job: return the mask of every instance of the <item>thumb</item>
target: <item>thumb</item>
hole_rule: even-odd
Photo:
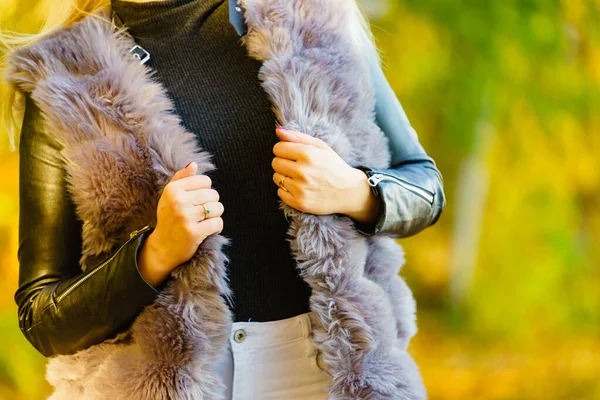
[[[173,176],[171,179],[171,182],[179,180],[185,177],[192,176],[197,174],[198,166],[196,162],[190,162],[187,166],[182,169],[178,170]]]

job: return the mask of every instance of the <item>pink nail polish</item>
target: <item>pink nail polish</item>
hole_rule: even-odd
[[[277,130],[278,129],[282,131],[287,132],[288,130],[288,129],[282,126],[277,126]]]
[[[184,168],[184,169],[188,167],[192,162],[189,162]]]

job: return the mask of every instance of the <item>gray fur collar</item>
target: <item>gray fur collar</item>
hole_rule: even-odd
[[[29,92],[43,113],[46,130],[63,144],[69,190],[83,223],[82,269],[89,269],[127,239],[130,232],[146,225],[154,226],[157,201],[170,177],[192,159],[198,163],[200,174],[216,168],[209,153],[200,149],[193,134],[183,128],[163,87],[152,79],[151,71],[127,53],[134,43],[113,25],[88,16],[83,21],[49,35],[37,43],[12,54],[8,78],[23,91]],[[412,293],[398,274],[404,256],[401,247],[392,238],[381,236],[365,237],[353,229],[351,219],[342,215],[319,216],[303,213],[279,202],[290,223],[288,234],[299,273],[312,287],[311,307],[318,319],[314,339],[334,377],[329,399],[425,399],[426,394],[417,368],[405,349],[416,331]],[[243,3],[248,34],[242,38],[249,55],[263,62],[259,77],[274,106],[279,124],[322,138],[351,165],[389,166],[390,156],[386,138],[374,121],[374,93],[361,52],[374,50],[367,47],[357,19],[354,0],[251,0]],[[147,306],[126,334],[74,354],[50,359],[46,376],[56,390],[50,399],[221,399],[222,384],[211,368],[227,340],[232,318],[222,296],[230,294],[225,275],[226,257],[222,249],[230,239],[214,234],[203,242],[194,258],[174,271],[173,278],[153,304]]]

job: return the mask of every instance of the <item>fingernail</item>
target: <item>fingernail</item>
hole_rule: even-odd
[[[288,130],[288,129],[282,126],[277,126],[277,130],[278,129],[282,131],[287,132]]]
[[[184,169],[188,167],[192,162],[189,162],[184,168]]]

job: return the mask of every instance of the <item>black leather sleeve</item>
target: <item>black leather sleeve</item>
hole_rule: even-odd
[[[19,150],[20,155],[19,198],[20,205],[18,258],[19,264],[19,287],[14,296],[18,309],[19,326],[26,338],[39,352],[48,357],[63,354],[70,354],[101,342],[127,328],[144,307],[155,299],[158,291],[144,280],[137,269],[137,256],[142,244],[152,230],[148,229],[136,233],[107,259],[83,274],[80,267],[82,223],[77,218],[66,185],[64,164],[60,152],[60,144],[44,132],[39,110],[28,94]]]
[[[399,101],[385,76],[383,70],[367,50],[366,54],[375,91],[375,104],[376,122],[388,139],[392,160],[390,168],[377,168],[364,165],[354,166],[367,174],[373,192],[381,203],[381,212],[371,225],[354,220],[354,228],[363,234],[369,236],[380,234],[398,238],[411,236],[434,224],[439,218],[446,204],[443,188],[443,178],[434,161],[424,150]]]

